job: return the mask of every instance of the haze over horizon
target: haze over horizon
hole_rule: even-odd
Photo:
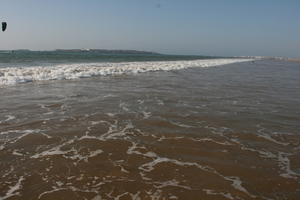
[[[35,0],[22,1],[18,0],[3,0],[0,4],[0,21],[8,21],[8,27],[6,31],[0,33],[0,49],[7,50],[20,49],[43,50],[66,49],[79,49],[83,48],[96,49],[130,49],[170,54],[178,54],[232,56],[275,56],[300,57],[300,15],[299,11],[300,2],[295,0],[282,1],[278,0],[249,1],[229,0],[207,0],[203,1],[189,0],[185,1],[173,0],[155,0],[145,1],[133,0],[123,1],[111,0],[91,1],[76,0],[72,1],[66,0],[39,1]]]

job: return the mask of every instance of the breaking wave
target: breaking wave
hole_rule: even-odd
[[[252,61],[252,59],[210,59],[208,60],[202,60],[180,61],[166,61],[144,62],[133,62],[111,63],[91,63],[69,64],[62,64],[54,66],[46,66],[24,67],[18,67],[0,68],[0,86],[13,85],[21,83],[40,81],[51,80],[65,80],[91,77],[98,76],[112,75],[127,74],[147,72],[156,71],[168,71],[175,70],[184,69],[192,67],[207,67],[216,66],[235,63],[242,62]]]

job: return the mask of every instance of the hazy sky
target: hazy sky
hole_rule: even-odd
[[[0,0],[0,21],[8,21],[8,27],[6,32],[0,32],[0,49],[23,49],[44,50],[62,48],[94,48],[117,49],[130,49],[154,51],[164,53],[183,54],[218,55],[259,55],[300,57],[300,0],[295,0]]]

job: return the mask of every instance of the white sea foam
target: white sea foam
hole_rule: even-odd
[[[292,170],[290,164],[290,159],[287,157],[293,154],[290,154],[281,152],[279,152],[278,157],[279,166],[283,172],[279,175],[285,178],[299,179],[296,177],[299,177],[300,175]]]
[[[183,69],[193,67],[205,67],[216,66],[234,63],[251,61],[254,59],[210,59],[206,60],[178,61],[166,61],[144,62],[134,62],[112,63],[91,63],[69,64],[62,64],[54,66],[19,67],[1,68],[0,71],[0,86],[11,85],[22,83],[39,81],[50,80],[64,80],[106,75],[110,75],[127,74],[147,72],[156,71],[166,71]]]
[[[227,199],[232,199],[232,200],[235,198],[229,193],[219,192],[209,189],[204,189],[202,190],[206,192],[206,194],[211,195],[220,195],[226,198]]]
[[[150,118],[151,116],[151,112],[142,111],[143,118],[146,119]]]
[[[162,182],[154,182],[156,188],[162,188],[171,186],[174,187],[182,188],[188,190],[192,190],[192,188],[188,186],[181,185],[177,180],[173,179],[174,180],[170,180]]]
[[[136,154],[144,156],[150,158],[152,158],[152,160],[139,166],[139,170],[141,170],[141,175],[143,179],[148,181],[152,179],[146,177],[146,173],[148,173],[154,170],[156,166],[157,165],[163,163],[171,163],[176,165],[181,166],[195,167],[203,171],[211,173],[217,175],[223,179],[231,182],[231,186],[235,189],[244,193],[249,196],[253,198],[256,198],[256,196],[250,193],[246,188],[242,186],[242,182],[240,178],[235,176],[227,176],[223,175],[213,168],[205,165],[200,165],[199,163],[193,162],[186,162],[178,160],[165,157],[161,157],[156,154],[157,153],[151,152],[143,153],[137,150],[139,149],[136,148],[139,148],[136,143],[132,143],[132,146],[128,148],[127,154]],[[227,194],[222,193],[223,197],[224,195],[228,197],[230,196]],[[187,187],[183,186],[185,189],[192,189]],[[183,185],[176,185],[178,186],[182,186]],[[170,185],[169,181],[168,184]]]
[[[5,115],[6,119],[1,121],[0,119],[0,123],[5,122],[7,122],[15,119],[16,117],[12,115],[6,115],[6,117]]]
[[[0,196],[0,199],[4,200],[16,195],[20,195],[18,194],[20,193],[16,192],[22,188],[22,181],[24,181],[24,177],[22,176],[21,176],[18,181],[15,185],[10,187],[5,196],[3,197]]]
[[[0,135],[6,135],[15,133],[20,134],[25,134],[23,135],[22,136],[33,133],[38,133],[42,130],[38,129],[35,129],[37,130],[12,130],[0,132]],[[20,136],[19,140],[21,138]]]

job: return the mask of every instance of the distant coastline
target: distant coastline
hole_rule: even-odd
[[[279,60],[295,62],[300,62],[300,58],[293,58],[277,56],[215,56],[209,55],[211,56],[203,55],[185,55],[167,54],[150,51],[133,50],[129,50],[125,49],[126,50],[118,49],[113,50],[111,49],[66,49],[44,50],[40,50],[20,49],[17,49],[13,50],[0,50],[0,54],[21,53],[38,53],[42,52],[49,53],[56,53],[54,52],[70,54],[76,53],[74,54],[81,53],[85,53],[104,54],[102,55],[108,54],[129,55],[143,55],[164,56],[162,55],[171,56],[183,56],[187,57],[192,56],[198,56],[210,58],[239,58],[252,59],[256,59]]]
[[[4,53],[23,52],[55,52],[74,53],[81,53],[88,52],[92,53],[111,54],[146,54],[161,55],[160,53],[148,51],[130,50],[125,50],[117,49],[119,50],[101,49],[64,49],[46,50],[37,50],[21,49],[18,49],[14,50],[0,50],[0,53]]]
[[[67,52],[88,52],[105,53],[110,53],[127,54],[155,54],[160,55],[160,53],[148,51],[131,50],[124,50],[120,49],[116,50],[102,49],[57,49],[54,51]]]

